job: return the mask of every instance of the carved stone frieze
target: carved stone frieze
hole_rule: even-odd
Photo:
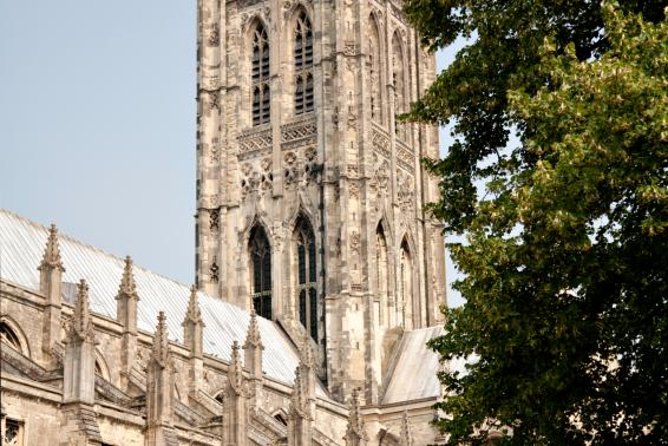
[[[239,150],[238,156],[241,161],[259,156],[262,152],[271,150],[273,140],[272,137],[271,128],[258,131],[247,131],[242,133],[237,139]]]
[[[287,150],[303,146],[316,144],[317,140],[317,123],[314,117],[312,117],[307,119],[301,120],[281,126],[281,145],[282,149]]]
[[[386,159],[390,159],[391,155],[390,146],[390,141],[389,136],[375,125],[372,128],[372,147],[377,151],[383,155]]]
[[[398,141],[397,140],[396,148],[396,152],[397,164],[402,168],[409,172],[413,171],[415,167],[414,166],[415,157],[413,151],[406,145]]]

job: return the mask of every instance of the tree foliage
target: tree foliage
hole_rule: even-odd
[[[627,1],[622,6],[592,2],[511,0],[507,1],[406,0],[405,12],[432,49],[447,45],[460,35],[478,34],[474,43],[460,52],[411,112],[409,119],[443,123],[455,118],[454,142],[443,160],[428,163],[440,178],[441,200],[431,206],[434,214],[445,222],[447,231],[466,235],[467,243],[451,245],[452,258],[465,277],[454,285],[468,301],[463,307],[447,310],[446,334],[430,343],[446,360],[461,356],[471,360],[466,374],[447,371],[439,375],[449,394],[439,405],[445,415],[437,422],[452,444],[481,444],[491,429],[507,432],[503,444],[668,444],[668,90],[668,27],[663,10],[665,2]],[[517,132],[519,144],[507,148],[510,132]]]

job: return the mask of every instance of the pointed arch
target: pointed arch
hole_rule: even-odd
[[[0,338],[1,342],[5,343],[25,356],[31,357],[31,351],[28,339],[23,331],[15,321],[7,315],[3,315],[0,319]]]
[[[319,308],[317,286],[317,275],[318,271],[315,234],[311,223],[304,213],[300,213],[295,222],[293,236],[296,257],[293,264],[297,266],[295,274],[299,320],[315,342],[319,344]]]
[[[389,285],[390,271],[388,251],[388,236],[383,224],[383,219],[378,224],[376,230],[376,272],[375,276],[376,282],[376,290],[380,303],[379,325],[387,325],[387,321],[390,308],[389,301]]]
[[[314,34],[311,20],[307,11],[301,4],[296,11],[293,28],[294,34],[294,68],[295,90],[294,94],[295,108],[295,113],[297,115],[313,111],[314,107],[313,62],[314,56]]]
[[[253,126],[264,124],[269,122],[270,118],[270,104],[271,100],[270,79],[270,50],[268,29],[261,19],[257,18],[250,23],[252,23],[250,28],[251,50],[251,71],[250,75],[251,79],[252,109],[252,122]]]
[[[405,51],[403,42],[398,31],[395,31],[392,38],[392,80],[394,92],[394,106],[396,114],[403,113],[408,110],[407,95],[407,79],[405,63]],[[405,138],[406,134],[405,125],[399,123],[395,121],[395,133]]]
[[[253,306],[257,315],[270,319],[272,318],[272,279],[271,246],[264,227],[256,222],[252,227],[249,234],[248,246],[250,263],[251,293]]]
[[[381,88],[382,84],[382,70],[380,29],[378,25],[378,21],[372,12],[369,17],[368,30],[369,51],[367,65],[370,83],[371,97],[370,102],[371,118],[379,123],[383,123],[383,117],[382,94]]]
[[[414,305],[414,256],[408,241],[408,237],[404,236],[400,245],[399,254],[399,267],[398,300],[397,304],[398,316],[398,325],[402,326],[406,329],[413,329]]]
[[[95,373],[99,375],[106,380],[110,382],[110,373],[108,365],[100,349],[96,347],[95,350]]]

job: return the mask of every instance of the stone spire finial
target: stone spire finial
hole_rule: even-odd
[[[290,412],[290,416],[297,416],[304,419],[309,419],[308,400],[307,396],[304,393],[304,384],[301,377],[300,369],[298,366],[295,371],[295,375],[293,387],[293,392],[291,397]]]
[[[307,332],[304,336],[302,344],[300,351],[300,365],[304,367],[313,369],[315,366],[315,355],[311,346],[311,340]]]
[[[400,442],[400,446],[413,446],[413,440],[411,430],[411,426],[408,417],[408,413],[405,409],[402,419],[401,423]]]
[[[253,307],[250,314],[250,320],[246,339],[244,345],[244,349],[251,347],[260,348],[264,348],[262,344],[259,328],[257,321],[256,313]]]
[[[169,365],[170,353],[169,348],[169,344],[165,322],[166,318],[163,311],[160,311],[157,318],[158,322],[154,338],[151,359],[157,363],[163,368]]]
[[[69,332],[69,338],[75,337],[75,336],[82,340],[94,340],[94,331],[93,329],[89,306],[89,298],[88,294],[89,288],[85,280],[81,278],[78,288],[76,300],[71,324]]]
[[[350,445],[357,445],[364,444],[368,440],[368,436],[366,432],[364,422],[360,412],[359,393],[359,389],[355,388],[352,393],[348,420],[348,424],[346,436],[347,444]]]
[[[65,270],[62,263],[59,246],[58,237],[58,231],[56,226],[53,223],[50,227],[46,246],[42,261],[38,269],[41,271],[48,268],[53,268],[64,272]]]
[[[196,286],[192,285],[190,289],[190,293],[188,306],[184,322],[185,323],[190,321],[196,323],[202,323],[202,317],[200,308],[198,302],[198,291]]]
[[[131,257],[127,256],[125,259],[124,269],[121,281],[119,288],[117,299],[123,295],[130,297],[134,297],[138,299],[138,295],[136,289],[136,285],[133,272],[133,263]]]
[[[236,394],[241,394],[243,390],[243,375],[238,342],[234,340],[232,347],[231,356],[231,360],[230,365],[228,369],[228,378],[229,384],[232,389]]]

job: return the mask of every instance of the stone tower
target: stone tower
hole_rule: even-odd
[[[298,345],[307,332],[313,343],[319,375],[334,396],[344,401],[356,387],[364,388],[364,404],[378,403],[392,352],[403,331],[437,324],[440,320],[439,305],[445,303],[445,273],[443,241],[439,225],[426,216],[422,205],[436,199],[437,186],[420,165],[420,157],[438,157],[438,130],[431,126],[397,123],[395,115],[406,110],[434,78],[434,56],[421,50],[415,31],[404,22],[399,0],[198,0],[198,103],[196,268],[198,289],[279,322]]]

